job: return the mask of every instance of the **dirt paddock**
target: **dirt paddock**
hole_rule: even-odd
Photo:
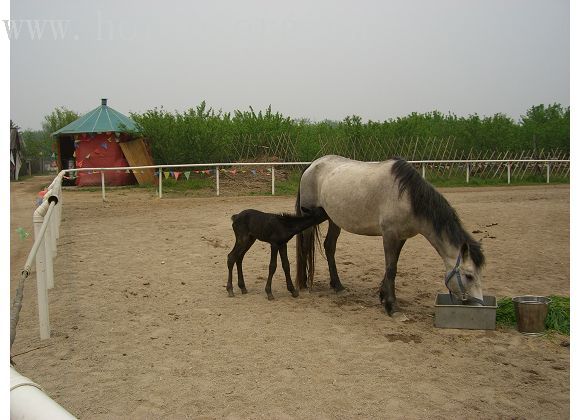
[[[243,261],[249,294],[228,298],[225,288],[227,277],[226,256],[233,244],[230,215],[248,207],[273,212],[292,211],[293,197],[242,196],[201,198],[170,196],[160,200],[145,190],[107,191],[107,204],[102,204],[99,192],[65,191],[54,288],[49,293],[52,336],[48,341],[39,341],[34,274],[25,287],[24,305],[12,353],[17,370],[42,385],[48,394],[79,418],[313,418],[567,418],[569,414],[569,350],[566,337],[552,334],[541,338],[524,337],[512,328],[489,331],[446,330],[433,328],[435,294],[445,291],[443,262],[422,236],[408,240],[400,259],[396,294],[409,322],[391,320],[378,303],[377,288],[385,270],[381,239],[341,233],[336,255],[340,278],[348,290],[338,295],[329,290],[327,263],[319,253],[314,290],[295,299],[287,292],[280,265],[273,282],[274,301],[267,301],[264,289],[270,248],[257,242]],[[457,210],[468,230],[483,243],[488,263],[484,272],[484,294],[500,297],[524,294],[569,295],[569,185],[447,189],[441,190]],[[20,238],[14,230],[20,226],[30,232],[35,195],[47,179],[36,178],[11,185],[11,296],[20,272],[33,240]],[[295,240],[288,245],[293,277],[295,273]]]

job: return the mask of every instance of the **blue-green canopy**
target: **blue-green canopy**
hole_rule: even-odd
[[[66,134],[94,133],[109,132],[124,132],[133,131],[137,128],[135,122],[129,118],[115,110],[107,106],[107,99],[102,99],[102,104],[73,122],[53,133],[52,136],[56,136]]]

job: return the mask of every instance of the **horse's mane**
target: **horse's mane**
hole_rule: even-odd
[[[394,164],[392,168],[392,174],[398,182],[399,199],[406,190],[410,199],[413,212],[415,216],[430,221],[436,233],[440,235],[445,234],[450,242],[455,246],[460,247],[466,242],[469,247],[470,255],[476,267],[480,268],[485,262],[485,258],[481,249],[481,244],[472,237],[464,228],[456,212],[446,199],[429,183],[423,179],[411,164],[400,158],[394,158]]]

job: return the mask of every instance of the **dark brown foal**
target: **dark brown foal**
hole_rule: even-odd
[[[251,209],[246,210],[232,216],[232,226],[236,239],[234,247],[228,255],[227,263],[229,272],[228,277],[227,290],[230,297],[234,297],[232,281],[232,274],[234,263],[237,265],[238,285],[243,294],[247,293],[242,270],[242,261],[246,253],[257,239],[271,244],[271,255],[268,278],[265,289],[269,300],[274,300],[271,290],[271,282],[277,266],[277,256],[279,252],[286,279],[287,289],[291,292],[293,297],[297,297],[299,293],[293,285],[290,274],[290,266],[287,255],[287,242],[296,234],[312,226],[319,224],[328,219],[326,212],[321,207],[310,210],[306,215],[299,216],[286,214],[273,214]]]

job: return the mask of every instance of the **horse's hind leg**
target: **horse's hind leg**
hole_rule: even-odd
[[[236,261],[237,270],[238,274],[238,286],[243,294],[246,294],[247,292],[243,275],[242,262],[245,255],[254,243],[256,239],[251,237],[249,237],[246,242],[242,247],[237,260]]]
[[[389,315],[392,316],[399,311],[395,293],[395,279],[397,272],[397,265],[401,250],[405,243],[405,240],[394,239],[387,236],[383,236],[383,243],[385,255],[386,271],[380,289],[380,299],[386,310]]]
[[[265,289],[269,300],[273,300],[274,297],[271,291],[271,284],[273,276],[276,270],[277,265],[277,261],[278,247],[272,243],[271,248],[271,258],[269,266],[269,273]]]
[[[344,290],[344,288],[340,281],[337,270],[335,261],[336,243],[342,229],[336,225],[333,221],[329,219],[329,226],[326,238],[325,237],[324,246],[325,252],[328,263],[330,275],[330,286],[337,292]]]
[[[230,297],[234,297],[232,281],[232,273],[234,264],[236,264],[241,254],[241,250],[243,249],[243,245],[242,241],[238,238],[236,238],[236,242],[233,249],[228,255],[227,259],[228,273],[228,279],[226,289]],[[238,277],[240,274],[240,266],[238,266]]]
[[[290,266],[287,254],[287,244],[283,244],[279,249],[280,256],[282,264],[283,269],[285,274],[287,286],[287,290],[291,293],[293,297],[299,297],[299,292],[295,288],[292,282],[290,271]]]

